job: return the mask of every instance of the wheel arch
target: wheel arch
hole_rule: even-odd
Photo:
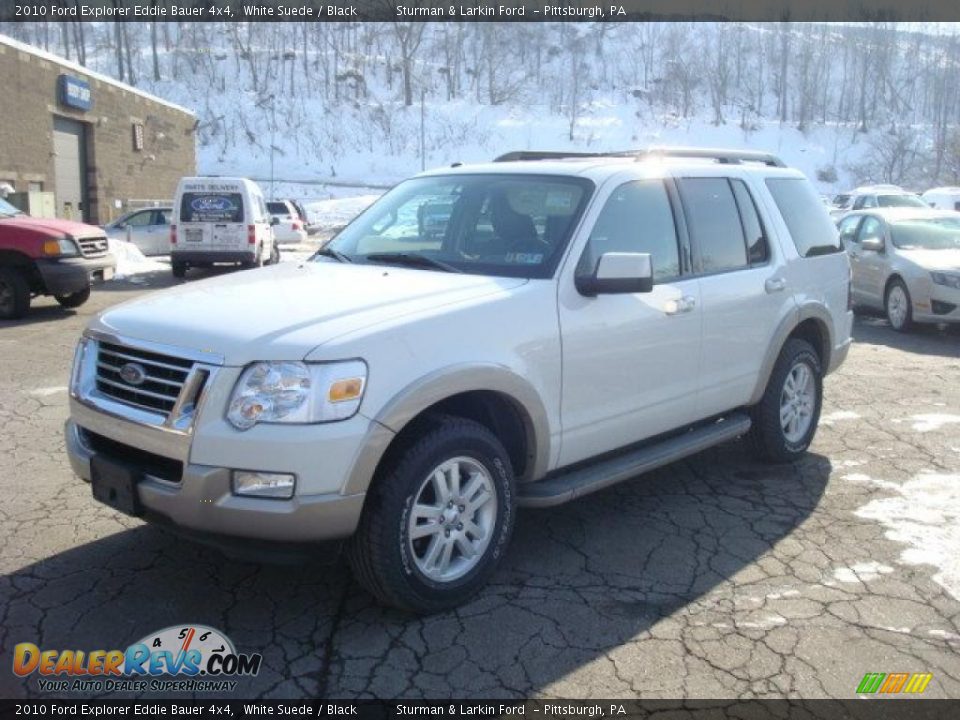
[[[546,473],[550,455],[550,431],[546,410],[537,392],[528,381],[505,367],[491,364],[464,364],[434,372],[410,384],[390,400],[375,417],[372,430],[343,492],[349,494],[366,491],[382,464],[409,439],[427,418],[438,415],[455,415],[477,421],[489,429],[505,445],[519,483],[535,479]]]

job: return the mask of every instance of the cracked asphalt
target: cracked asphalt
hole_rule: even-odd
[[[271,566],[236,562],[94,503],[88,485],[72,477],[64,452],[62,425],[67,413],[66,381],[74,343],[89,317],[109,305],[167,283],[157,276],[143,284],[113,283],[76,312],[64,311],[41,298],[24,321],[0,325],[0,697],[39,696],[36,675],[21,681],[11,673],[12,645],[29,640],[44,649],[121,649],[154,630],[181,623],[203,623],[224,630],[241,652],[262,652],[265,662],[258,677],[239,681],[236,697],[453,697],[688,698],[851,697],[865,672],[933,672],[926,697],[960,696],[960,601],[950,552],[957,547],[956,483],[960,483],[960,440],[954,439],[960,415],[960,332],[923,329],[909,336],[896,335],[881,319],[858,317],[850,359],[825,385],[824,419],[809,455],[796,466],[772,467],[753,461],[740,442],[721,447],[560,508],[521,511],[510,550],[492,583],[476,600],[454,612],[422,619],[379,608],[340,565]],[[906,519],[915,500],[928,514]]]

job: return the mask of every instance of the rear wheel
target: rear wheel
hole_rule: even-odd
[[[893,329],[899,332],[905,332],[910,330],[913,324],[912,313],[912,303],[908,289],[902,280],[896,279],[888,287],[885,300],[885,308],[888,321]]]
[[[187,269],[187,263],[182,261],[172,261],[171,265],[173,277],[176,278],[181,279],[185,277]]]
[[[82,305],[89,299],[92,289],[88,286],[82,290],[66,295],[56,295],[55,298],[62,307],[69,309],[78,307]]]
[[[478,592],[494,572],[508,544],[514,521],[514,481],[509,459],[501,443],[487,428],[473,421],[454,417],[441,417],[431,421],[430,426],[399,455],[394,466],[376,482],[368,494],[358,529],[349,546],[349,558],[357,580],[383,603],[419,613],[437,612],[460,605]]]
[[[278,264],[280,261],[280,252],[278,244],[274,243],[272,247],[269,264]]]
[[[804,454],[812,441],[818,425],[822,399],[822,368],[820,359],[812,346],[804,340],[791,338],[785,344],[771,374],[767,387],[759,403],[752,408],[752,425],[749,436],[752,445],[759,456],[771,462],[792,462]]]
[[[0,319],[17,319],[23,317],[29,308],[30,300],[30,290],[26,278],[17,268],[7,267],[0,267]]]

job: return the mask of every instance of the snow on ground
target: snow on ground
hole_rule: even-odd
[[[924,432],[935,431],[946,425],[951,424],[960,423],[960,415],[941,414],[925,414],[915,415],[910,418],[914,421],[913,430],[920,432]]]
[[[165,270],[169,270],[169,265],[152,258],[148,258],[133,244],[127,241],[113,238],[108,238],[109,251],[117,260],[115,279],[125,279],[141,274]]]
[[[317,201],[305,203],[305,209],[311,221],[319,225],[324,229],[334,229],[344,226],[381,196],[377,194],[365,194],[357,197]]]
[[[834,569],[834,578],[838,581],[844,583],[850,583],[865,582],[876,578],[884,574],[888,574],[893,572],[893,568],[873,561],[869,561],[856,564],[849,568],[843,567]]]
[[[912,565],[927,564],[935,566],[939,571],[932,577],[955,597],[960,599],[960,475],[949,474],[923,473],[899,486],[887,482],[887,488],[897,491],[894,496],[873,500],[856,512],[857,516],[879,521],[887,528],[886,537],[909,546],[900,555],[901,562]]]
[[[820,422],[826,425],[832,425],[837,421],[852,420],[859,419],[860,415],[855,412],[841,410],[820,416]]]

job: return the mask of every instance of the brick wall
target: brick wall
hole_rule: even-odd
[[[32,54],[0,42],[0,93],[4,107],[0,124],[0,182],[11,182],[17,191],[28,190],[31,182],[42,182],[43,190],[56,192],[53,151],[53,118],[56,114],[83,122],[86,128],[87,162],[88,222],[105,223],[122,213],[131,199],[171,200],[180,177],[196,174],[194,119],[191,115]],[[62,106],[58,101],[57,85],[60,73],[87,80],[90,84],[93,107],[86,113]],[[143,150],[134,151],[133,124],[143,124]],[[124,205],[119,209],[114,205],[117,199]]]

